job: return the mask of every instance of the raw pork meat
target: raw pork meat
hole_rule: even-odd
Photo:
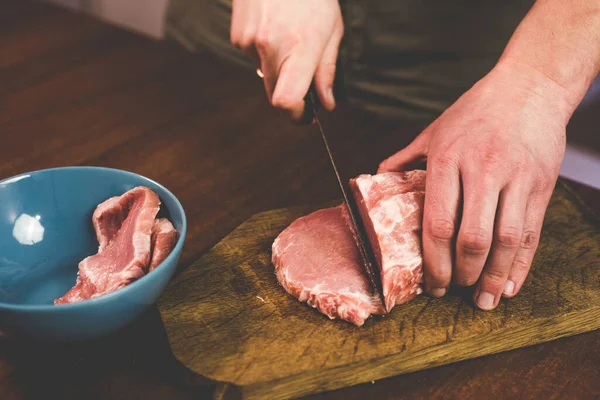
[[[160,202],[158,196],[152,191],[145,187],[137,187],[127,192],[121,196],[108,199],[97,207],[93,216],[93,222],[100,245],[98,253],[83,260],[79,265],[79,273],[76,285],[66,294],[60,298],[55,300],[55,304],[71,303],[100,296],[118,289],[141,277],[147,272],[151,255],[151,237],[156,215],[159,210]]]
[[[365,274],[347,212],[343,205],[318,211],[295,221],[280,234],[272,246],[273,255],[272,259],[278,280],[289,294],[314,307],[332,319],[338,317],[359,326],[372,314],[382,314],[384,310]],[[351,180],[350,184],[366,227],[381,275],[386,307],[389,311],[397,304],[407,302],[422,292],[421,227],[425,185],[425,171],[416,170],[408,172],[393,172],[376,175],[363,175]]]
[[[386,308],[389,312],[395,305],[407,302],[422,292],[422,269],[421,246],[422,212],[425,189],[426,172],[421,170],[405,172],[393,172],[374,175],[361,175],[349,182],[356,201],[379,268]]]
[[[165,218],[160,218],[155,221],[152,231],[151,241],[152,245],[152,253],[150,265],[148,269],[149,272],[153,270],[163,261],[164,261],[171,252],[175,246],[177,241],[177,232],[170,221]]]
[[[345,207],[340,206],[317,211],[296,220],[277,237],[272,246],[272,260],[274,264],[277,278],[286,291],[299,300],[307,303],[332,319],[337,317],[359,326],[372,314],[383,314],[383,308],[362,270],[359,252],[348,225],[349,217]]]
[[[92,221],[96,234],[97,239],[99,242],[99,252],[105,248],[110,240],[112,240],[117,233],[128,213],[127,204],[120,204],[120,196],[115,196],[98,205],[92,216]]]

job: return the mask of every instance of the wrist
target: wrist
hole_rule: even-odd
[[[496,64],[491,73],[502,77],[517,93],[523,96],[530,96],[544,102],[544,106],[548,108],[558,115],[564,118],[566,124],[585,95],[587,87],[583,89],[576,87],[570,87],[559,81],[553,78],[553,76],[521,60],[504,57]]]

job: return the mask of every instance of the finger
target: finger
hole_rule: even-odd
[[[456,244],[456,261],[453,273],[453,279],[456,284],[463,286],[470,286],[476,283],[482,271],[491,247],[494,223],[500,191],[492,182],[486,182],[479,174],[462,171],[464,200],[462,218]]]
[[[335,107],[335,100],[333,92],[333,88],[335,77],[339,46],[343,35],[343,29],[339,23],[326,46],[321,59],[315,73],[315,86],[322,104],[329,111],[333,111]]]
[[[513,297],[519,292],[529,272],[538,246],[544,218],[546,210],[551,195],[551,191],[549,195],[535,194],[530,196],[526,211],[526,215],[523,232],[518,250],[512,264],[504,290],[503,297]]]
[[[246,6],[248,2],[241,0],[232,0],[232,12],[230,30],[230,40],[232,44],[236,47],[241,47],[242,34],[244,26],[244,18],[248,10]]]
[[[263,82],[268,101],[272,104],[272,98],[275,87],[278,79],[277,68],[274,61],[264,58],[260,58],[260,68],[262,72],[263,76]]]
[[[321,54],[311,46],[299,51],[294,52],[284,59],[280,67],[279,74],[271,100],[272,106],[286,110],[290,113],[293,120],[298,121],[302,118],[304,111],[304,98],[308,91],[316,70],[317,63]]]
[[[232,4],[232,13],[230,31],[230,40],[232,45],[247,52],[252,49],[255,54],[254,43],[259,20],[255,7],[251,7],[250,2],[244,1],[234,0]]]
[[[460,198],[460,179],[458,165],[452,158],[432,156],[428,161],[423,222],[423,266],[425,286],[425,291],[435,297],[440,297],[446,294],[451,279],[453,259],[453,238],[455,237],[459,202]]]
[[[418,164],[422,163],[427,159],[428,145],[431,134],[435,127],[432,124],[420,134],[406,147],[380,163],[378,169],[377,173],[406,170],[411,169]]]
[[[256,50],[255,43],[256,36],[259,20],[259,15],[255,7],[251,7],[250,2],[244,1],[234,0],[232,6],[232,13],[230,31],[230,41],[234,47],[241,49],[249,56],[256,67],[261,69],[261,63],[260,58]]]
[[[279,39],[276,35],[272,35],[270,31],[265,29],[259,30],[254,41],[254,45],[251,49],[247,50],[247,54],[256,54],[259,60],[259,64],[263,75],[263,81],[268,100],[272,103],[272,98],[275,87],[278,80],[279,71],[281,63],[284,57],[281,53]]]
[[[497,306],[505,287],[506,282],[519,246],[523,230],[528,194],[522,184],[510,184],[500,192],[498,208],[494,229],[494,234],[491,252],[485,265],[474,294],[474,300],[478,307],[484,310],[491,310]]]

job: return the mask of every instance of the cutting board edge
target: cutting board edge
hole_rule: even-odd
[[[566,191],[576,205],[583,213],[590,217],[591,222],[597,227],[595,228],[600,228],[600,215],[595,212],[577,193],[571,186],[568,182],[560,178],[557,181],[557,185],[560,184]]]
[[[592,308],[576,311],[549,319],[539,319],[526,323],[511,331],[494,331],[457,341],[450,341],[416,351],[395,353],[384,358],[372,358],[344,365],[321,370],[316,381],[309,371],[279,379],[248,384],[243,384],[221,380],[216,377],[197,371],[186,364],[172,348],[173,354],[176,359],[192,372],[218,383],[223,388],[219,398],[239,398],[253,400],[267,397],[272,400],[286,399],[329,391],[436,367],[540,344],[563,338],[594,331],[600,329],[600,305]],[[513,338],[517,336],[523,339],[522,343],[505,347],[501,346],[502,338]],[[536,329],[537,335],[528,337],[526,332]],[[472,352],[456,351],[456,349],[472,348]],[[490,344],[495,341],[499,343],[490,352]],[[539,330],[546,325],[550,330]],[[299,389],[289,390],[291,386]],[[436,360],[428,363],[429,359]]]

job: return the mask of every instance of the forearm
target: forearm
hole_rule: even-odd
[[[516,30],[508,44],[498,64],[500,68],[509,65],[521,70],[532,80],[544,86],[554,86],[539,89],[553,94],[562,93],[556,96],[562,103],[568,119],[584,96],[592,82],[600,71],[600,0],[538,0]]]

